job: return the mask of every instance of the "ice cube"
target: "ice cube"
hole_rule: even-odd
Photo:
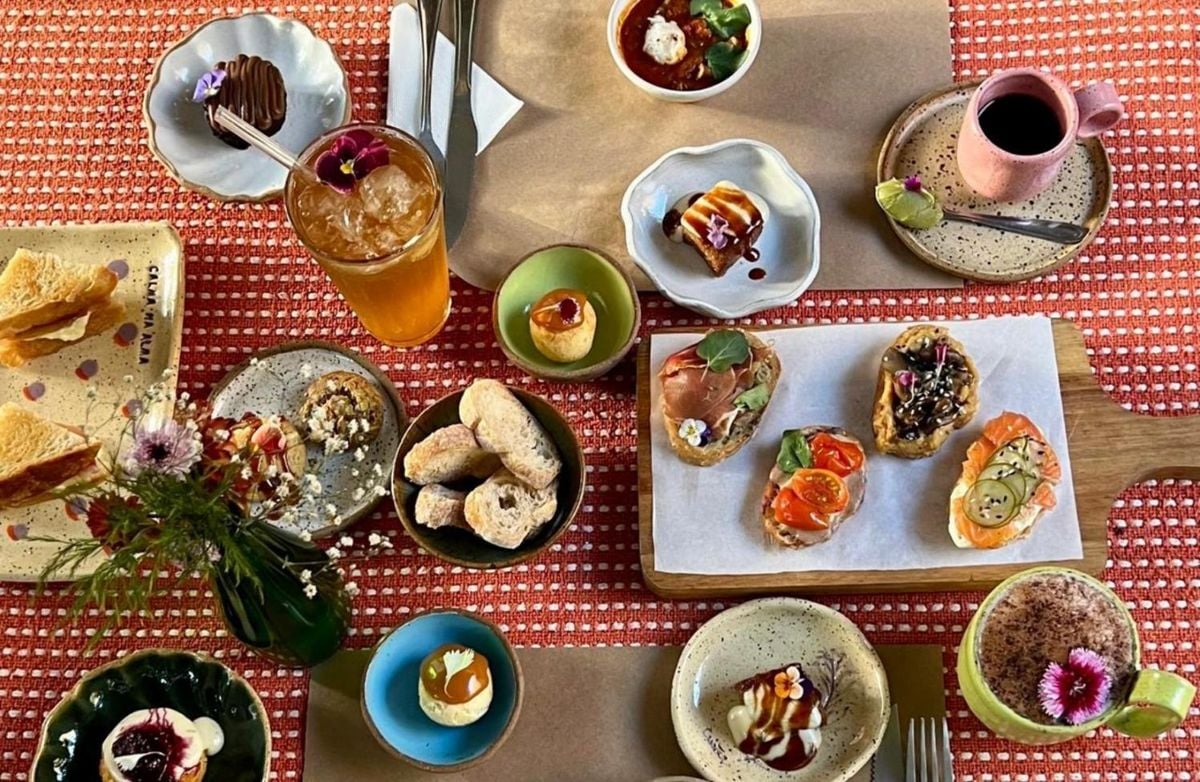
[[[411,209],[413,202],[422,191],[420,183],[414,181],[399,165],[386,165],[371,172],[357,183],[356,189],[367,212],[380,222],[390,222],[402,217]]]

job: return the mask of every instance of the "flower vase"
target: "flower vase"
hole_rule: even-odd
[[[279,664],[310,667],[327,659],[340,649],[347,634],[350,611],[349,601],[337,568],[321,548],[260,520],[244,520],[235,530],[239,553],[256,577],[252,579],[236,573],[227,564],[225,555],[214,565],[211,581],[218,598],[223,619],[230,633],[255,652]],[[301,575],[308,570],[308,580]]]

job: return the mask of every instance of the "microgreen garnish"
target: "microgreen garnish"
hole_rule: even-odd
[[[743,333],[737,330],[726,329],[710,331],[697,346],[697,355],[705,360],[709,369],[714,372],[721,373],[750,359],[751,353],[748,341]]]
[[[446,682],[449,683],[451,679],[460,672],[470,667],[474,660],[475,654],[473,650],[469,649],[452,649],[447,651],[443,655],[443,661],[446,671]]]
[[[768,386],[764,383],[752,387],[735,398],[734,403],[735,406],[750,411],[756,411],[762,409],[768,404],[770,397],[770,392]]]
[[[777,467],[788,476],[800,469],[806,469],[812,466],[812,456],[805,434],[800,430],[788,430],[784,432],[776,462]]]

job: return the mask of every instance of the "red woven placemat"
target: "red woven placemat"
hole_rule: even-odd
[[[353,646],[365,646],[407,615],[434,606],[460,606],[490,614],[518,644],[678,644],[725,603],[661,601],[643,587],[637,571],[634,370],[630,359],[598,384],[552,386],[526,377],[506,363],[491,334],[490,295],[456,284],[453,318],[435,342],[407,353],[383,347],[365,334],[294,239],[279,205],[218,204],[182,190],[151,157],[145,145],[140,100],[155,58],[174,41],[212,17],[254,9],[238,5],[167,2],[10,0],[0,5],[0,205],[5,224],[51,221],[168,220],[178,228],[187,250],[187,295],[181,384],[200,394],[254,349],[293,339],[326,339],[356,347],[390,373],[412,413],[477,376],[497,377],[547,396],[568,413],[589,454],[589,488],[579,520],[552,552],[510,572],[482,575],[447,566],[413,548],[386,506],[353,532],[384,531],[394,539],[395,553],[361,565]],[[818,293],[754,319],[767,324],[1044,313],[1080,322],[1102,384],[1122,403],[1161,414],[1197,412],[1197,307],[1200,300],[1200,158],[1196,151],[1199,9],[1186,2],[1025,1],[953,3],[952,22],[956,76],[966,80],[1018,65],[1047,65],[1073,83],[1107,78],[1117,83],[1130,115],[1107,139],[1118,189],[1103,233],[1080,259],[1041,281],[995,288],[970,285],[962,292]],[[273,779],[292,780],[300,776],[307,676],[256,660],[223,634],[201,583],[160,603],[154,620],[109,637],[94,657],[79,655],[86,629],[55,629],[65,602],[51,597],[31,603],[27,586],[0,583],[0,782],[26,779],[42,717],[83,672],[125,651],[154,645],[209,651],[247,676],[268,705],[274,734]],[[981,594],[915,594],[827,598],[878,643],[942,643],[959,780],[1188,780],[1200,777],[1200,721],[1194,718],[1163,741],[1138,743],[1110,734],[1040,751],[994,740],[966,710],[952,675],[956,644]],[[1200,486],[1171,483],[1131,488],[1117,503],[1110,518],[1108,580],[1135,609],[1149,663],[1195,677],[1200,616],[1200,554],[1196,508]],[[277,6],[269,10],[306,21],[331,42],[350,72],[356,117],[378,120],[383,112],[386,75],[387,4],[333,2]],[[655,296],[646,296],[644,330],[703,321]]]

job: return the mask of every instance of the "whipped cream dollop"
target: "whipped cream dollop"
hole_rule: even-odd
[[[223,731],[218,723],[206,716],[191,720],[180,712],[167,708],[156,708],[133,712],[121,721],[108,735],[102,745],[102,763],[113,779],[119,782],[141,782],[145,779],[163,779],[178,780],[201,764],[205,756],[217,754],[224,745]]]
[[[821,728],[824,721],[820,706],[821,695],[811,680],[805,676],[799,663],[766,672],[738,684],[743,703],[730,710],[727,719],[731,734],[741,751],[757,758],[772,768],[783,771],[794,771],[807,765],[815,756],[821,744]]]
[[[684,32],[675,21],[669,21],[660,15],[650,17],[643,47],[644,52],[658,63],[665,65],[678,63],[686,56],[687,50]]]

